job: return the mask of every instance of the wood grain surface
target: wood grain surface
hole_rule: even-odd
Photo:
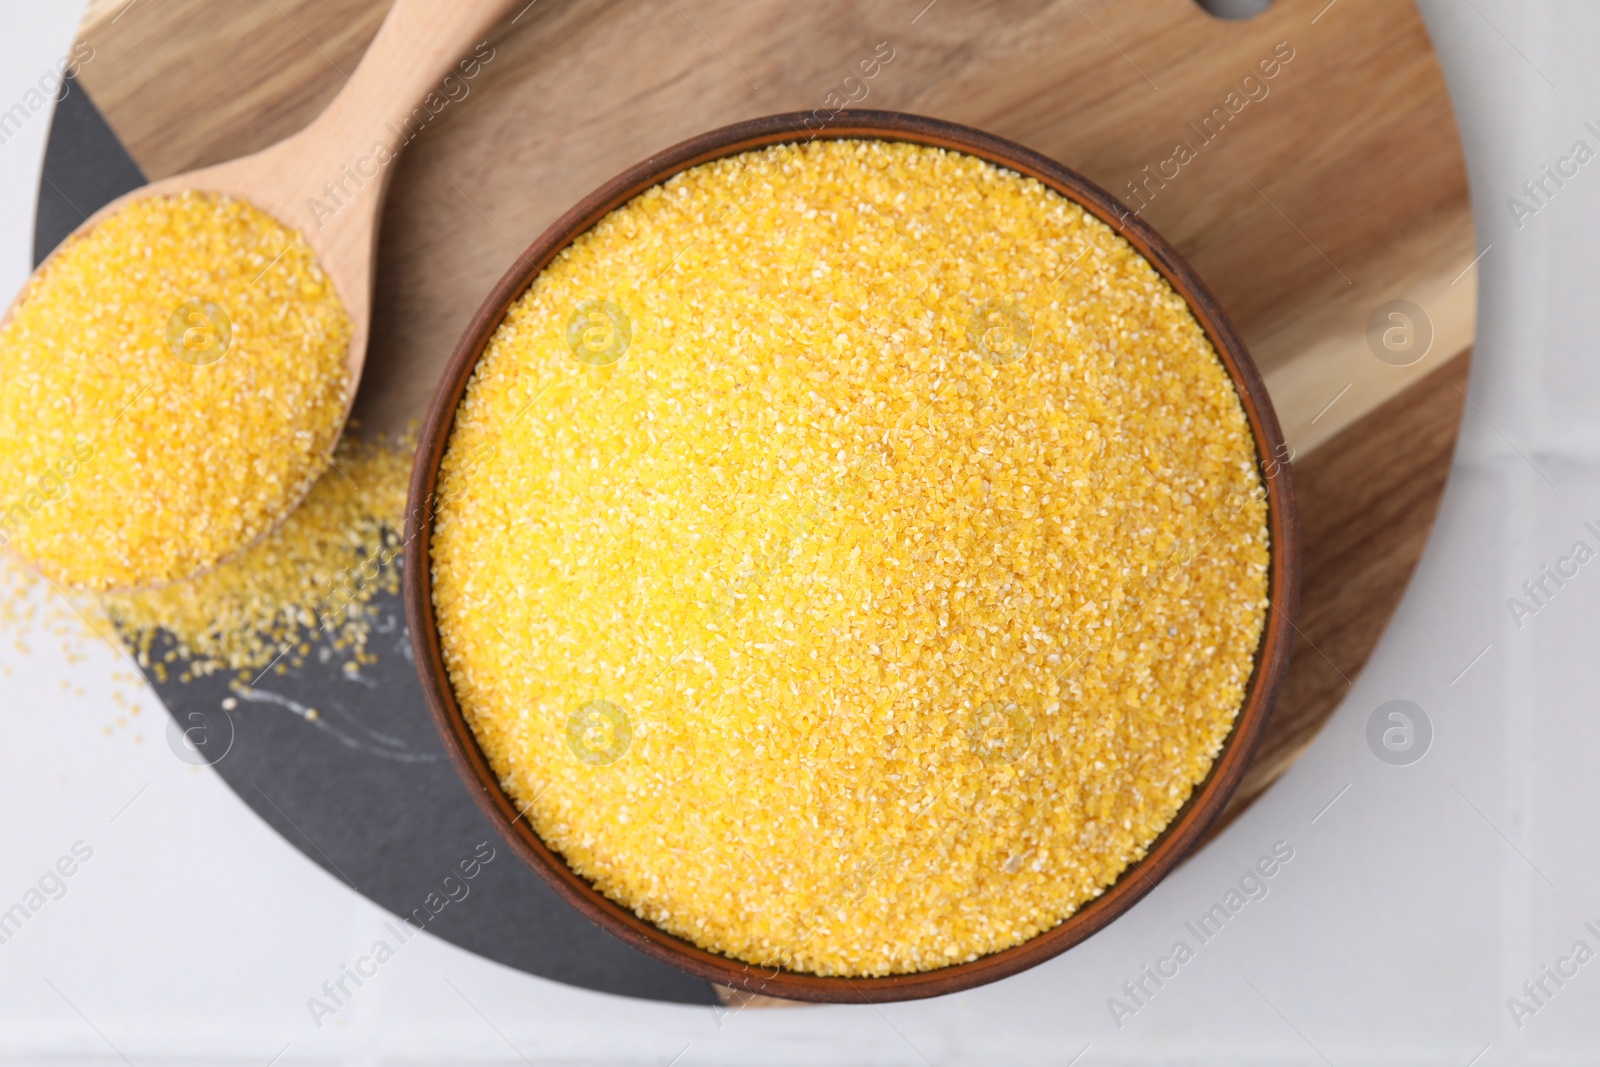
[[[1300,635],[1286,692],[1235,810],[1289,767],[1339,701],[1379,638],[1423,547],[1449,467],[1475,324],[1474,248],[1467,183],[1448,95],[1419,15],[1402,0],[1276,0],[1263,15],[1239,23],[1213,19],[1189,0],[883,0],[865,5],[833,0],[537,0],[489,36],[494,57],[433,117],[397,163],[383,217],[367,370],[355,413],[373,433],[400,429],[420,416],[455,342],[493,283],[548,224],[599,184],[654,152],[712,127],[774,112],[855,105],[917,112],[985,129],[1060,160],[1131,204],[1184,254],[1219,298],[1260,365],[1294,456],[1306,547]],[[94,0],[80,34],[95,51],[79,79],[149,178],[165,176],[262,148],[308,123],[342,86],[389,5],[384,0]],[[1418,363],[1400,368],[1376,359],[1365,334],[1374,311],[1395,298],[1415,302],[1431,323],[1432,346]],[[883,43],[894,55],[868,80],[856,68]]]

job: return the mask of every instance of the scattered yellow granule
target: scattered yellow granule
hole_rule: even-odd
[[[38,649],[27,642],[30,637],[53,637],[58,654],[70,665],[86,662],[98,641],[109,636],[104,617],[92,611],[87,616],[67,598],[57,595],[37,572],[9,554],[0,552],[0,660],[10,649],[22,657],[32,657]],[[11,675],[12,666],[0,663],[0,674]],[[136,677],[125,673],[113,677],[119,682]]]
[[[1205,776],[1240,707],[1265,618],[1268,556],[1265,503],[1249,428],[1228,375],[1180,296],[1113,230],[1040,184],[960,153],[879,141],[826,141],[751,152],[691,169],[614,211],[557,258],[508,312],[471,379],[444,460],[433,546],[433,595],[454,690],[492,765],[541,836],[605,893],[671,932],[740,960],[822,974],[875,975],[932,969],[1010,947],[1058,923],[1139,859]]]
[[[331,648],[348,656],[346,669],[359,669],[374,621],[365,609],[378,592],[397,593],[403,522],[412,452],[409,447],[391,448],[347,436],[303,503],[277,529],[243,553],[194,578],[153,590],[101,595],[98,605],[141,663],[182,661],[191,674],[207,674],[220,669],[257,671],[273,663],[302,663],[315,639],[327,634]]]
[[[344,417],[348,384],[347,356],[352,327],[342,303],[303,237],[247,203],[221,196],[187,193],[135,200],[56,251],[26,288],[12,318],[0,330],[0,539],[59,585],[98,590],[141,587],[188,577],[252,543],[299,498],[327,463]]]

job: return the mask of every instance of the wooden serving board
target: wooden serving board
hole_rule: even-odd
[[[392,431],[419,417],[458,335],[499,276],[551,221],[601,182],[659,149],[710,128],[767,113],[857,105],[921,113],[986,129],[1064,162],[1134,206],[1183,252],[1225,306],[1262,370],[1291,445],[1305,547],[1300,637],[1286,691],[1234,813],[1284,772],[1313,737],[1367,660],[1421,553],[1446,477],[1462,408],[1475,313],[1474,242],[1466,177],[1447,91],[1418,12],[1399,0],[1279,0],[1250,21],[1218,21],[1189,0],[885,0],[863,5],[834,0],[536,0],[490,37],[493,54],[428,122],[398,162],[382,226],[371,348],[356,414],[370,430]],[[94,52],[78,79],[147,178],[158,178],[262,148],[306,124],[343,84],[388,7],[387,0],[93,0],[80,34]],[[1404,368],[1377,358],[1368,338],[1369,319],[1394,299],[1415,303],[1432,324],[1426,356]],[[880,58],[870,79],[859,64]]]

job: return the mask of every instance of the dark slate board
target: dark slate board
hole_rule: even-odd
[[[714,1004],[717,999],[709,984],[660,963],[613,939],[562,901],[519,861],[480,813],[450,764],[430,720],[411,659],[400,599],[381,595],[374,603],[382,621],[372,643],[380,662],[352,681],[337,654],[321,662],[316,646],[303,668],[265,674],[232,714],[222,709],[233,676],[225,673],[183,684],[181,664],[153,688],[196,746],[184,747],[176,727],[168,738],[192,762],[210,762],[228,785],[272,828],[324,869],[391,913],[414,917],[430,932],[479,955],[533,975],[608,993],[679,1003]],[[57,102],[45,156],[36,221],[34,259],[37,264],[89,214],[113,198],[146,183],[143,175],[82,89],[68,82]],[[485,841],[494,849],[493,860],[473,866]],[[314,721],[302,714],[305,707],[318,710]],[[462,864],[476,876],[462,879]]]

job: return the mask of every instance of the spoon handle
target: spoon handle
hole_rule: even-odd
[[[493,55],[485,34],[504,16],[528,0],[396,0],[363,57],[337,97],[315,121],[298,135],[303,155],[328,157],[318,162],[337,170],[343,156],[354,154],[388,172],[387,161],[452,101],[463,99],[470,89],[467,83]]]

